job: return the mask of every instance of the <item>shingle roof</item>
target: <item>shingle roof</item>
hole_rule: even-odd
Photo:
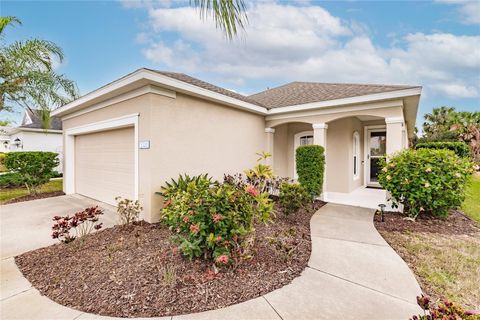
[[[182,73],[169,72],[165,71],[154,70],[148,69],[165,76],[184,82],[218,93],[249,103],[261,106],[263,106],[262,104],[248,97],[232,91],[227,89],[222,88],[201,80]]]
[[[393,91],[414,88],[418,86],[390,85],[356,84],[324,83],[310,82],[292,82],[287,84],[248,96],[248,97],[270,109],[280,107],[332,100]]]
[[[246,102],[270,109],[275,108],[310,103],[339,99],[366,95],[408,89],[413,88],[417,88],[420,86],[396,85],[362,84],[306,82],[293,82],[258,93],[249,96],[245,96],[240,94],[214,85],[182,73],[171,72],[147,69],[165,76],[181,81]]]
[[[23,124],[18,127],[21,128],[43,129],[42,124],[41,117],[41,113],[40,115],[41,110],[37,109],[29,110],[31,109],[25,109],[28,114],[28,115],[32,121],[32,123],[28,124]],[[62,130],[62,122],[60,118],[55,116],[51,116],[51,124],[49,129],[54,130]]]

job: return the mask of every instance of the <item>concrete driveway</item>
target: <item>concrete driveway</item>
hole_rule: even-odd
[[[193,319],[230,319],[277,319],[282,320],[293,319],[369,319],[406,319],[422,311],[416,304],[416,296],[420,294],[421,290],[413,274],[406,264],[384,240],[373,226],[373,210],[342,205],[326,204],[311,219],[312,253],[308,266],[301,275],[290,284],[260,297],[226,308],[199,313],[171,317],[155,318],[164,320]],[[92,200],[68,196],[60,197],[4,206],[1,207],[1,245],[2,251],[0,293],[0,319],[119,319],[90,314],[62,306],[41,295],[22,275],[14,263],[13,256],[23,252],[51,244],[49,229],[52,215],[64,214],[96,203]],[[107,227],[115,222],[114,214],[110,209],[103,220]]]
[[[52,218],[56,215],[63,216],[61,215],[72,214],[87,207],[97,205],[105,210],[105,214],[101,217],[104,227],[109,227],[114,225],[117,220],[114,207],[85,197],[74,195],[76,196],[64,196],[48,198],[5,205],[0,205],[0,258],[2,259],[13,257],[22,253],[32,250],[50,245],[59,241],[51,238],[51,227],[53,223]]]

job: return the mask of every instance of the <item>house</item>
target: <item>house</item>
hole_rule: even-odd
[[[10,137],[9,134],[12,129],[11,127],[7,126],[0,126],[0,153],[8,152],[9,150]]]
[[[4,139],[3,144],[4,144],[5,152],[26,151],[44,151],[55,152],[59,154],[60,165],[55,169],[61,173],[63,167],[62,162],[63,147],[62,130],[62,123],[59,117],[51,116],[50,127],[47,129],[43,129],[41,118],[41,111],[36,109],[26,109],[20,126],[16,127],[10,127],[4,131],[8,134],[8,139]]]
[[[62,118],[64,137],[64,191],[68,194],[78,193],[113,205],[117,195],[140,200],[144,208],[143,218],[149,221],[158,221],[162,201],[156,193],[165,181],[182,173],[194,174],[207,173],[220,180],[224,173],[236,173],[253,166],[256,160],[256,152],[264,150],[274,154],[270,161],[277,175],[295,177],[295,147],[306,144],[318,144],[326,147],[326,172],[323,197],[328,201],[353,203],[359,205],[374,193],[369,205],[377,206],[379,201],[385,202],[385,193],[373,188],[377,187],[378,159],[407,147],[414,128],[421,90],[418,86],[371,85],[294,82],[249,96],[241,95],[180,73],[163,72],[147,69],[140,69],[53,111],[52,115]]]

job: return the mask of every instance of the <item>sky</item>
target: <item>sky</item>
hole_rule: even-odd
[[[248,25],[234,40],[227,40],[211,19],[201,20],[198,12],[185,1],[2,1],[0,3],[0,15],[17,16],[23,24],[6,30],[5,43],[32,38],[41,38],[52,41],[63,48],[66,58],[55,70],[76,81],[82,95],[142,67],[185,73],[228,89],[247,95],[293,81],[332,82],[423,85],[417,124],[421,125],[424,114],[439,106],[448,105],[464,111],[480,111],[480,1],[455,0],[419,1],[265,1],[247,2]],[[0,119],[21,120],[21,112],[6,114],[0,112]]]

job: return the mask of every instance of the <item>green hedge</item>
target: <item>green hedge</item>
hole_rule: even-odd
[[[4,161],[5,165],[9,170],[18,174],[22,183],[26,186],[30,193],[34,194],[37,193],[39,186],[49,181],[53,174],[54,168],[59,165],[58,154],[53,152],[11,152],[6,154],[6,157]]]
[[[13,173],[7,173],[0,175],[0,188],[4,189],[7,188],[15,188],[24,186],[23,180],[19,174],[17,173],[11,172]]]
[[[458,141],[456,142],[449,142],[444,141],[440,142],[427,142],[419,143],[414,147],[418,150],[419,149],[445,149],[453,151],[456,154],[461,157],[469,157],[470,155],[470,150],[467,144],[463,142]]]
[[[307,191],[312,197],[318,196],[321,194],[323,185],[325,164],[324,147],[317,145],[307,145],[305,146],[301,146],[296,149],[296,168],[299,182]]]

